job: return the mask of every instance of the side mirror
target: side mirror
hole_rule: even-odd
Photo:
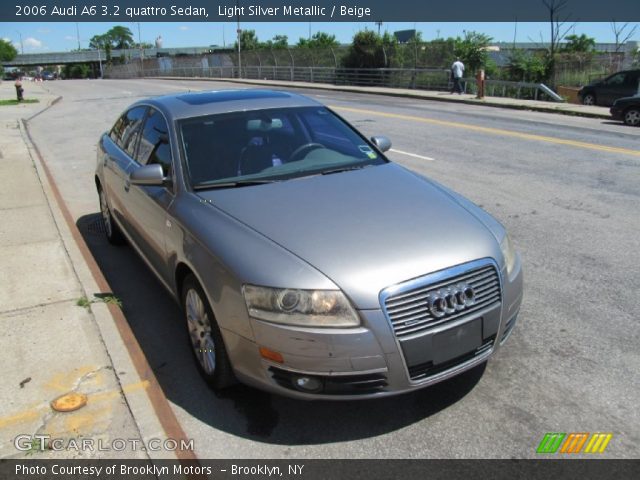
[[[373,144],[377,147],[380,152],[385,152],[391,149],[392,144],[390,140],[390,139],[385,136],[374,136],[369,140],[371,140]]]
[[[165,183],[165,179],[161,165],[157,164],[153,164],[151,165],[147,165],[140,167],[133,171],[131,173],[129,177],[131,184],[149,186],[163,186]]]

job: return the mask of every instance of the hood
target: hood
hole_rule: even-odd
[[[485,257],[499,258],[499,245],[490,230],[470,212],[439,188],[397,165],[392,163],[354,171],[315,176],[256,186],[197,192],[199,196],[272,240],[322,272],[344,291],[359,309],[379,309],[379,293],[386,287],[458,264]],[[283,281],[282,287],[294,287]]]

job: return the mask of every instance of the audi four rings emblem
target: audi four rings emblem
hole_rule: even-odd
[[[434,317],[439,318],[461,311],[475,303],[476,298],[474,289],[469,285],[465,283],[455,284],[429,293],[427,299],[428,306],[429,310]]]

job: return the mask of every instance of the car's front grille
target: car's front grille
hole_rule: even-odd
[[[458,319],[463,318],[501,301],[501,290],[499,277],[494,265],[486,265],[479,268],[437,281],[416,286],[406,291],[401,291],[388,297],[384,301],[384,308],[398,338],[403,338]],[[428,302],[429,297],[432,293],[462,284],[472,287],[475,297],[473,303],[461,310],[438,318],[430,310]]]

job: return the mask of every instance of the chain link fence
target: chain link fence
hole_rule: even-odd
[[[356,52],[349,46],[319,49],[299,48],[276,48],[242,51],[240,56],[231,49],[215,51],[198,55],[176,55],[132,60],[122,65],[110,65],[105,70],[105,78],[124,78],[158,76],[221,78],[239,78],[333,84],[433,90],[445,91],[450,89],[449,67],[454,56],[453,42],[443,41],[420,44],[386,45],[370,48],[361,48]],[[554,74],[549,83],[553,85],[576,86],[584,85],[595,79],[629,66],[630,62],[629,55],[610,52],[599,54],[571,55],[557,55],[555,65]],[[493,65],[488,76],[486,94],[492,96],[557,101],[552,92],[541,84],[521,81],[515,81],[507,63],[510,54],[507,49],[494,58],[500,60],[500,65]],[[467,79],[463,84],[467,93],[475,93],[475,81]]]

